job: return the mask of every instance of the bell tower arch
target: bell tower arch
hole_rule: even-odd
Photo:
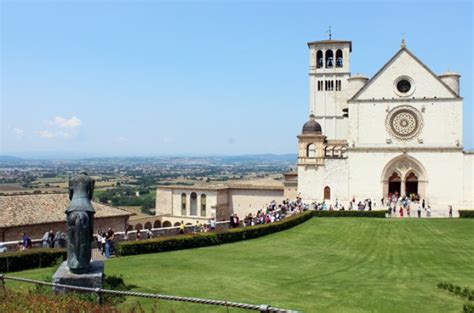
[[[317,122],[321,124],[328,139],[347,139],[347,119],[343,114],[343,109],[347,108],[347,95],[348,79],[350,76],[350,54],[352,50],[352,45],[351,41],[337,40],[330,39],[318,41],[308,43],[310,59],[309,62],[309,78],[310,86],[309,113],[317,115]]]

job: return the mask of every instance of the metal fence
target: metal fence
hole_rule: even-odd
[[[191,303],[230,307],[231,308],[237,308],[257,311],[262,312],[298,313],[298,311],[291,310],[273,307],[265,304],[258,305],[235,302],[219,300],[213,300],[198,298],[156,294],[137,292],[127,291],[111,290],[99,288],[93,288],[59,284],[23,278],[4,275],[5,274],[0,274],[0,282],[3,288],[5,287],[5,280],[10,280],[41,285],[74,290],[78,291],[95,293],[97,297],[97,303],[102,304],[104,294],[111,294],[136,297],[151,298],[170,301],[186,302]]]

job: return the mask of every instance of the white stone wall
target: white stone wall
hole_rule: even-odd
[[[361,92],[357,98],[358,100],[381,99],[383,98],[388,99],[402,99],[405,97],[400,97],[394,90],[395,88],[394,83],[396,79],[402,75],[408,76],[414,80],[414,93],[409,95],[407,98],[423,99],[424,97],[429,98],[454,98],[455,96],[435,77],[430,73],[419,63],[405,51],[402,51],[400,55],[391,63],[389,67],[385,69],[383,73],[369,84],[365,90]]]
[[[464,207],[470,209],[474,209],[474,152],[469,153],[465,153],[463,157],[464,169],[463,168],[464,178]]]
[[[335,202],[337,198],[340,202],[347,200],[348,190],[348,172],[347,159],[325,159],[325,166],[314,167],[298,166],[298,190],[304,201],[309,202],[315,201],[320,202],[324,199],[324,187],[329,186],[331,190],[331,202]]]
[[[158,215],[171,215],[172,213],[173,205],[172,200],[173,202],[173,194],[172,190],[168,189],[163,189],[157,188],[156,195],[156,203],[155,207],[156,209],[155,214]]]
[[[464,187],[464,154],[460,151],[445,152],[439,151],[413,151],[406,154],[412,157],[419,161],[424,167],[427,176],[426,199],[433,208],[441,214],[445,214],[449,203],[457,208],[461,208],[465,206],[464,196],[465,192]],[[397,152],[355,151],[349,151],[349,197],[353,196],[358,200],[362,200],[366,198],[374,198],[378,201],[383,195],[383,190],[382,177],[385,166],[393,159],[402,154],[401,151]]]
[[[462,146],[462,119],[463,113],[461,100],[435,100],[431,101],[409,101],[401,103],[389,102],[373,102],[349,103],[349,136],[348,140],[350,145],[354,144],[357,147],[398,147],[402,148],[407,147],[413,148],[418,147],[453,147]],[[419,135],[409,140],[403,141],[391,136],[386,127],[386,118],[391,109],[404,105],[408,105],[413,107],[420,112],[423,120],[423,125]],[[393,143],[387,144],[387,139],[391,139]],[[424,143],[418,142],[420,138]]]
[[[260,209],[265,209],[270,202],[274,200],[278,203],[280,203],[284,200],[283,187],[281,190],[261,189],[229,189],[229,210],[234,213],[235,213],[241,218],[242,218],[250,213],[254,214]]]

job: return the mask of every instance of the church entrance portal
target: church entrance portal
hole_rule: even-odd
[[[426,195],[427,183],[428,183],[426,171],[421,163],[413,157],[406,154],[402,154],[389,161],[382,172],[382,177],[383,195],[385,196],[397,194],[404,196],[406,195],[415,200],[425,199]]]
[[[393,194],[400,195],[401,191],[401,180],[400,176],[397,173],[393,173],[390,177],[388,181],[388,192],[389,194]]]

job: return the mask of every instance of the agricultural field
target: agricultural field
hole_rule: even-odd
[[[463,300],[436,287],[439,282],[445,281],[465,287],[474,288],[474,220],[465,219],[415,219],[313,218],[305,223],[289,230],[257,239],[219,246],[163,253],[114,258],[106,261],[105,270],[108,275],[122,275],[126,283],[137,286],[134,290],[138,291],[271,305],[306,312],[461,312]],[[154,304],[162,312],[227,312],[227,308],[140,299],[141,305],[148,311]],[[11,273],[15,276],[43,279],[53,272],[51,268]],[[137,302],[137,298],[128,298],[120,307],[124,309]],[[6,283],[13,288],[26,288],[24,284],[10,282]],[[228,312],[244,312],[230,308]]]

